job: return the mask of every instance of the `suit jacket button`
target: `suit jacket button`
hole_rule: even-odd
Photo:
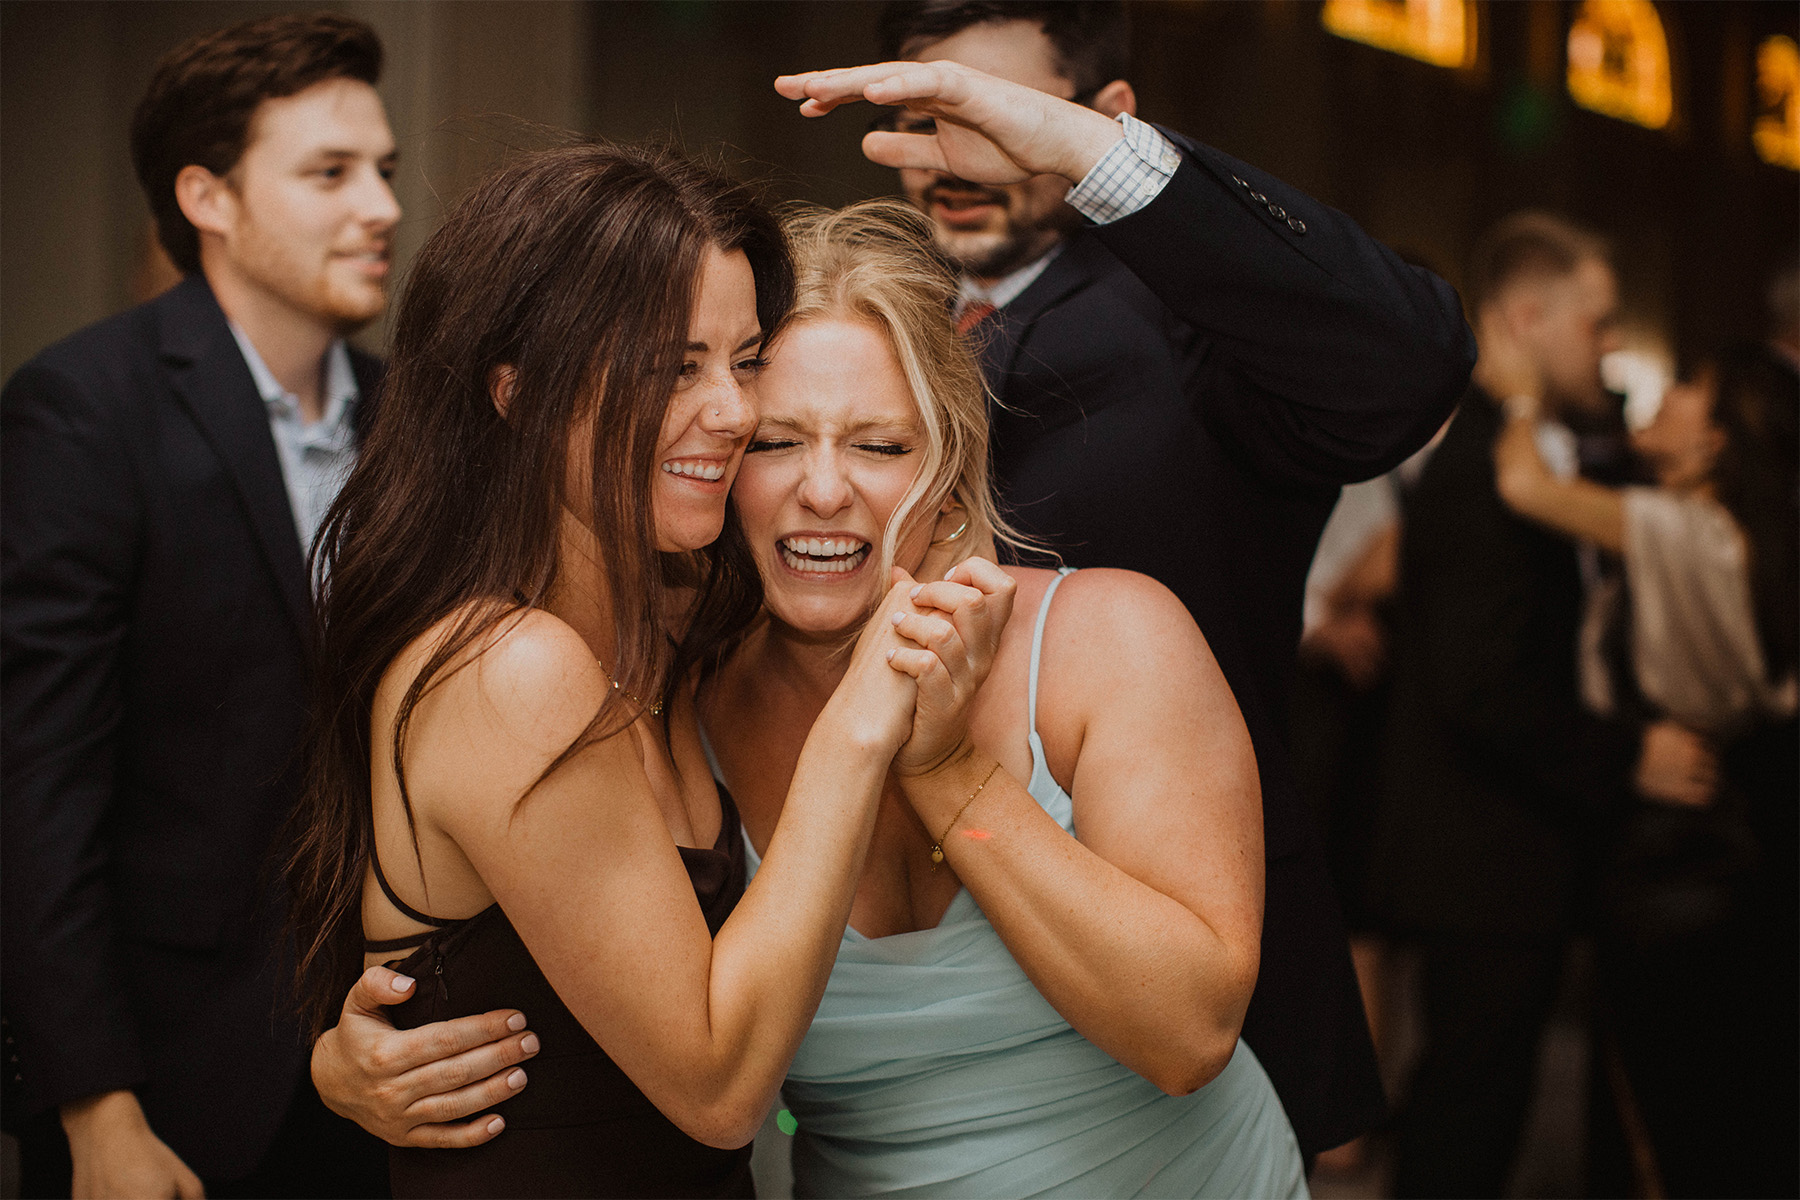
[[[1306,226],[1304,222],[1298,218],[1289,218],[1287,222],[1289,228],[1297,234],[1302,235],[1306,233]]]
[[[1270,204],[1268,210],[1271,216],[1278,220],[1285,220],[1287,216],[1285,209],[1278,205],[1274,204]]]

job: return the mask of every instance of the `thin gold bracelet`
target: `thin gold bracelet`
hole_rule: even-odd
[[[932,844],[930,854],[934,872],[944,859],[943,843],[960,818],[1001,767],[997,760],[986,776],[949,822],[941,836]]]

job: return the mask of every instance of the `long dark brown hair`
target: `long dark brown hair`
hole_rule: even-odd
[[[1750,583],[1757,625],[1769,682],[1778,682],[1794,672],[1800,656],[1800,483],[1800,375],[1762,346],[1746,344],[1726,348],[1705,366],[1714,381],[1712,422],[1724,435],[1724,443],[1712,473],[1718,499],[1744,531],[1750,550]]]
[[[631,723],[639,696],[672,699],[686,677],[755,616],[762,596],[753,561],[732,515],[714,547],[679,557],[657,551],[649,497],[662,423],[681,365],[703,259],[709,248],[744,251],[754,271],[757,309],[765,339],[775,334],[792,301],[793,271],[781,228],[746,187],[667,148],[585,143],[525,154],[484,181],[453,210],[416,257],[396,312],[390,364],[358,462],[324,523],[314,548],[315,570],[324,581],[307,786],[293,820],[287,880],[298,943],[300,1000],[315,1032],[327,1025],[361,966],[361,891],[373,844],[371,793],[372,705],[385,670],[401,650],[447,616],[455,619],[405,693],[394,722],[392,760],[409,822],[413,819],[402,762],[408,725],[421,699],[469,648],[526,606],[540,605],[555,583],[569,446],[579,421],[592,417],[590,525],[601,547],[617,646],[608,668],[619,685],[583,733],[544,773],[546,777],[583,746]],[[490,389],[501,366],[516,372],[503,419]]]

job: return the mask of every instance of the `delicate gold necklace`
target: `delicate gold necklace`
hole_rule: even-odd
[[[664,708],[663,701],[646,702],[641,698],[623,689],[619,681],[610,674],[605,667],[603,662],[596,657],[597,664],[601,665],[603,673],[607,676],[612,687],[616,691],[624,698],[633,703],[652,717],[659,717],[662,713]]]

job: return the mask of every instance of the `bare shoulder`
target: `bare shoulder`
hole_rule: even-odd
[[[1165,586],[1147,575],[1123,569],[1089,568],[1068,576],[1055,594],[1045,629],[1045,643],[1071,664],[1110,671],[1172,646],[1205,642],[1184,604]]]
[[[606,675],[579,634],[561,619],[543,610],[527,608],[505,614],[458,651],[433,676],[415,714],[411,738],[433,741],[436,761],[446,762],[461,758],[460,748],[472,753],[509,752],[526,755],[560,752],[587,727],[609,691]],[[447,615],[408,646],[389,668],[377,700],[377,711],[396,712],[403,692],[463,625],[464,620],[481,614],[463,611]]]

